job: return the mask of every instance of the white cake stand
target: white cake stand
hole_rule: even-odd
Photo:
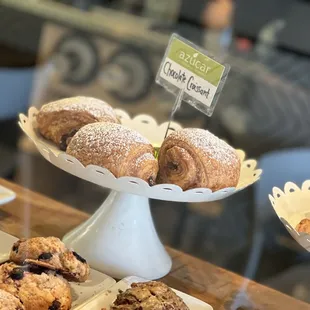
[[[67,246],[72,247],[88,260],[92,268],[96,269],[115,278],[122,278],[133,275],[149,279],[157,279],[163,277],[170,271],[172,262],[157,234],[150,211],[149,198],[171,201],[192,202],[215,201],[229,196],[256,182],[262,173],[260,169],[255,170],[257,164],[255,160],[245,160],[245,152],[238,150],[242,165],[239,183],[236,188],[227,188],[214,192],[206,188],[200,188],[184,191],[180,187],[170,184],[162,184],[151,187],[144,181],[138,178],[128,177],[115,178],[107,169],[92,165],[85,167],[76,159],[59,150],[56,146],[43,139],[36,131],[36,118],[37,110],[33,107],[28,110],[28,116],[21,114],[19,124],[22,129],[35,144],[41,155],[51,163],[67,172],[90,182],[112,189],[111,193],[94,215],[85,222],[66,235],[63,240]],[[147,115],[139,115],[132,119],[124,111],[116,110],[122,124],[138,131],[146,137],[155,145],[160,145],[165,135],[167,123],[158,125],[154,118]],[[170,127],[172,131],[181,128],[180,124],[172,123]]]

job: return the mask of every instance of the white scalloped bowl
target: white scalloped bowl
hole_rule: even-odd
[[[90,165],[85,167],[75,158],[61,151],[53,144],[49,142],[40,136],[35,129],[37,109],[32,106],[28,112],[28,117],[22,114],[18,115],[20,119],[19,124],[21,128],[25,133],[35,144],[37,148],[44,158],[56,166],[76,176],[96,184],[118,191],[122,191],[155,199],[163,200],[196,202],[213,201],[225,198],[241,190],[257,181],[260,177],[262,170],[256,169],[257,161],[252,159],[245,160],[245,153],[241,150],[236,150],[242,163],[239,182],[236,188],[232,187],[213,192],[207,188],[197,188],[184,191],[177,185],[169,184],[159,184],[151,187],[148,183],[138,178],[128,177],[115,178],[107,169],[98,166]],[[144,135],[154,145],[161,145],[168,125],[168,121],[159,125],[154,118],[148,115],[138,115],[132,119],[124,110],[116,110],[117,115],[119,116],[123,125],[136,130]],[[181,125],[172,121],[168,134],[175,130],[182,129]]]
[[[271,203],[276,213],[283,224],[294,239],[302,246],[308,251],[310,252],[310,235],[306,233],[299,233],[295,228],[302,219],[306,218],[310,218],[310,180],[305,180],[300,189],[295,183],[287,182],[284,187],[284,191],[276,187],[273,188],[273,193],[269,197]]]

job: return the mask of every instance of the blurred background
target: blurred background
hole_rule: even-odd
[[[77,95],[88,95],[104,99],[115,107],[123,109],[132,115],[143,113],[151,114],[161,123],[169,118],[174,98],[153,82],[171,33],[176,32],[203,47],[231,66],[231,71],[212,118],[207,117],[184,103],[175,120],[186,126],[206,128],[227,141],[235,147],[244,149],[249,157],[256,157],[264,173],[259,183],[249,189],[220,202],[191,204],[151,201],[154,220],[162,239],[166,244],[253,279],[297,298],[310,302],[310,255],[290,237],[272,209],[268,196],[273,186],[283,187],[288,180],[300,184],[310,177],[310,73],[310,41],[307,36],[310,25],[310,1],[302,0],[71,0],[0,0],[0,177],[4,177],[90,213],[94,212],[108,194],[108,190],[100,188],[76,178],[54,167],[39,156],[32,144],[22,136],[17,124],[17,113],[26,112],[30,104],[40,107],[43,103],[60,98]]]

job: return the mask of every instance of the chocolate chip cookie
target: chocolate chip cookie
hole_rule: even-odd
[[[139,309],[148,310],[189,310],[189,309],[180,297],[177,296],[168,286],[163,283],[154,281],[142,283],[133,283],[129,289],[124,292],[121,292],[118,296],[111,308],[113,310],[141,310]]]
[[[36,237],[38,238],[22,239],[18,241],[13,245],[9,259],[17,264],[26,264],[45,268],[56,271],[64,276],[67,280],[71,281],[82,282],[86,281],[90,272],[90,268],[85,259],[83,258],[75,252],[68,249],[60,239],[53,237]]]
[[[5,291],[0,289],[0,310],[25,310],[24,306],[22,304],[18,298],[11,294]]]
[[[72,300],[71,299],[71,291],[68,282],[63,277],[51,272],[49,273],[42,272],[36,274],[29,271],[27,266],[19,266],[12,263],[7,263],[0,266],[0,289],[1,289],[17,297],[23,305],[25,310],[66,310],[70,309]]]

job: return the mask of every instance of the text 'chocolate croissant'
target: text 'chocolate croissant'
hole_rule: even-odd
[[[159,164],[158,183],[170,183],[178,185],[184,190],[195,188],[208,188],[214,191],[228,187],[235,187],[239,182],[241,164],[238,155],[235,150],[225,142],[206,130],[195,128],[187,128],[172,133],[164,140],[159,153]]]

